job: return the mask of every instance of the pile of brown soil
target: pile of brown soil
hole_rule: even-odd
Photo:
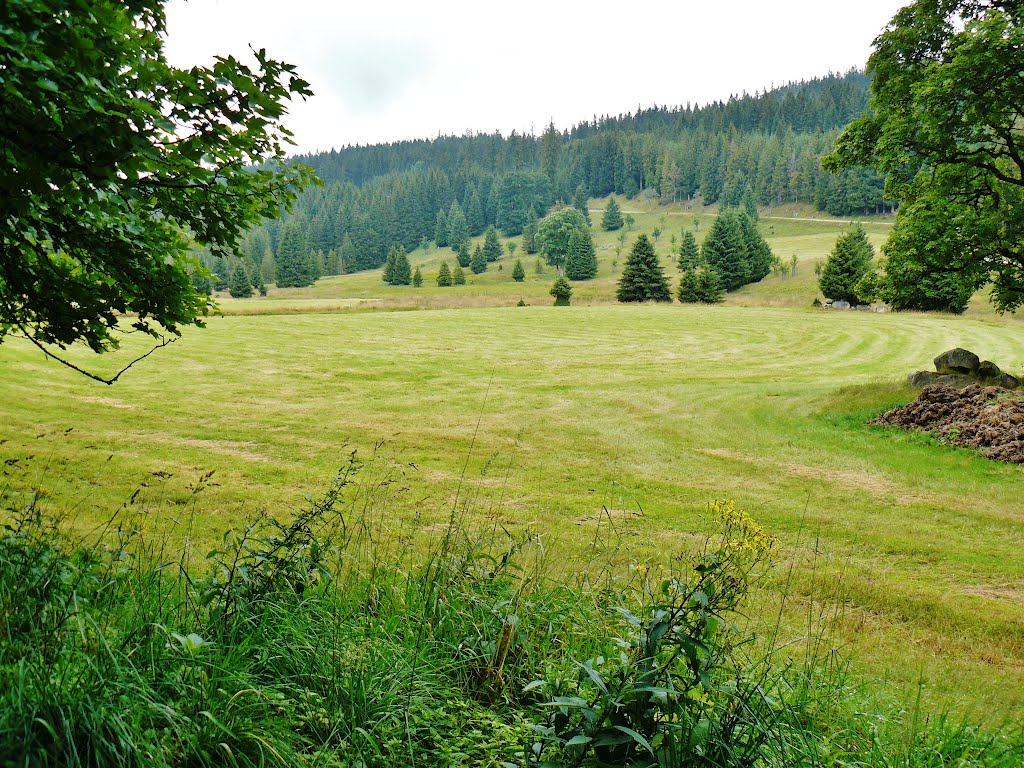
[[[959,446],[978,448],[988,458],[1009,462],[1024,464],[1024,399],[1004,389],[974,385],[959,390],[953,387],[937,385],[924,388],[917,399],[905,406],[889,411],[871,422],[872,425],[891,426],[939,433],[946,441]]]

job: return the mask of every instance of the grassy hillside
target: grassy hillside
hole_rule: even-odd
[[[541,274],[536,271],[538,256],[522,253],[521,238],[511,238],[520,246],[513,256],[506,254],[479,276],[467,271],[467,285],[438,289],[435,276],[443,259],[453,268],[458,260],[449,248],[418,249],[409,254],[413,268],[420,266],[425,282],[422,288],[388,286],[380,280],[380,270],[323,278],[307,289],[271,289],[267,298],[236,301],[225,295],[221,297],[223,311],[228,314],[271,313],[311,311],[344,311],[374,309],[510,306],[522,299],[530,304],[547,305],[552,301],[548,291],[556,275],[553,267],[541,263]],[[651,201],[619,199],[624,212],[634,217],[634,226],[614,232],[600,231],[599,224],[605,200],[590,201],[599,270],[596,280],[574,283],[573,304],[613,303],[620,268],[638,234],[645,231],[652,239],[655,228],[662,232],[654,245],[674,286],[679,282],[672,237],[678,241],[683,230],[690,230],[701,243],[717,214],[717,207],[663,206]],[[790,206],[768,210],[760,221],[763,233],[781,260],[797,255],[797,275],[784,278],[776,275],[727,297],[728,303],[800,307],[808,307],[818,294],[813,267],[824,260],[849,220],[830,218],[808,206]],[[874,245],[879,248],[891,227],[891,220],[875,217],[863,221]],[[511,271],[516,259],[522,260],[527,276],[523,283],[513,282]],[[473,247],[484,239],[480,237],[473,240]]]
[[[825,256],[841,223],[763,218],[776,252],[798,254],[798,276],[750,287],[719,307],[611,305],[615,236],[600,234],[601,276],[576,291],[580,306],[552,309],[547,291],[552,271],[513,284],[509,257],[465,288],[431,288],[430,271],[450,252],[414,254],[429,280],[422,289],[386,287],[375,272],[326,279],[303,291],[273,291],[266,300],[224,302],[225,313],[141,365],[112,388],[101,387],[41,359],[37,352],[13,340],[0,348],[0,431],[10,491],[39,487],[49,508],[67,511],[80,531],[97,526],[134,493],[158,526],[174,527],[196,500],[190,488],[205,471],[219,484],[202,492],[193,539],[209,543],[259,509],[286,517],[329,480],[354,449],[387,481],[374,492],[393,535],[425,533],[446,519],[456,495],[471,514],[514,531],[541,533],[548,550],[570,554],[573,571],[591,556],[597,528],[611,526],[620,544],[615,566],[627,570],[689,548],[710,525],[703,510],[708,499],[731,497],[781,539],[783,560],[776,591],[762,598],[768,610],[780,591],[790,592],[786,629],[799,648],[809,616],[840,599],[831,627],[860,670],[911,689],[923,681],[924,696],[996,718],[1024,713],[1024,533],[1020,467],[998,464],[926,439],[863,427],[866,417],[912,396],[902,381],[940,351],[961,344],[1015,372],[1024,367],[1024,338],[1015,319],[812,311],[813,263]],[[638,209],[636,232],[661,226],[660,252],[680,226],[709,226],[701,212]],[[379,309],[463,306],[428,312],[352,311],[370,299]],[[73,360],[113,369],[133,348],[98,362],[76,351]],[[881,241],[886,224],[871,225],[872,239]],[[797,569],[792,583],[782,588],[789,562]],[[514,308],[520,296],[534,307]]]

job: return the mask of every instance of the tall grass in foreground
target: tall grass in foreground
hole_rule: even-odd
[[[713,503],[721,529],[697,552],[678,554],[662,572],[590,568],[573,578],[553,579],[541,541],[508,535],[499,524],[470,530],[458,508],[434,534],[392,527],[386,513],[392,478],[366,480],[355,457],[325,492],[287,524],[262,515],[206,553],[192,552],[187,517],[168,536],[154,537],[134,497],[92,538],[71,539],[63,528],[47,519],[35,496],[10,509],[0,540],[0,765],[7,766],[679,766],[1020,766],[1024,737],[1010,730],[983,732],[966,723],[891,711],[850,686],[833,653],[785,664],[770,637],[756,642],[737,626],[745,598],[771,562],[772,539],[729,503]],[[192,486],[194,498],[201,494],[209,475]]]

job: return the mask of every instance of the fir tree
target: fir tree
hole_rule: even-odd
[[[523,247],[525,252],[530,255],[535,254],[539,251],[539,245],[537,241],[538,218],[535,209],[531,206],[527,212],[527,216],[526,223],[523,229]]]
[[[210,296],[213,290],[213,283],[208,270],[201,266],[194,268],[190,275],[191,281],[196,293],[207,296]]]
[[[465,216],[470,236],[477,236],[484,231],[486,221],[480,196],[476,186],[471,186],[469,195],[466,200]]]
[[[249,261],[249,268],[250,272],[255,272],[256,268],[262,263],[264,256],[268,249],[268,242],[265,233],[262,229],[257,229],[249,235],[246,241],[245,248],[245,254]]]
[[[423,283],[423,279],[421,271],[419,266],[417,266],[413,274],[412,281],[412,285],[417,288],[421,287]]]
[[[754,222],[759,221],[759,214],[754,193],[751,187],[748,185],[745,190],[741,202],[742,208],[746,215]]]
[[[487,229],[483,246],[483,255],[487,262],[493,262],[499,259],[502,255],[503,251],[495,228],[492,226]]]
[[[250,271],[250,283],[253,290],[258,292],[262,296],[267,296],[267,287],[259,268],[252,268]]]
[[[478,244],[475,249],[469,264],[470,268],[474,274],[479,274],[487,270],[488,264],[483,252],[482,247]]]
[[[722,301],[724,293],[719,276],[716,270],[712,267],[706,265],[697,272],[697,286],[698,300],[703,303],[713,304]]]
[[[589,215],[588,202],[588,197],[585,186],[581,184],[576,187],[572,203],[572,206],[578,210],[584,217],[588,225],[591,226],[591,220]]]
[[[677,292],[677,298],[682,303],[695,303],[700,301],[700,296],[698,284],[698,278],[695,271],[692,267],[685,270],[680,277],[680,281]]]
[[[311,285],[321,276],[322,251],[317,251],[307,248],[305,257],[302,261],[302,274],[303,286],[307,286]]]
[[[701,264],[700,251],[693,233],[688,230],[683,232],[682,238],[679,247],[679,253],[678,266],[680,270],[693,270]]]
[[[566,278],[561,276],[556,279],[551,288],[550,293],[554,298],[554,306],[569,306],[573,289]]]
[[[239,260],[232,272],[229,281],[229,289],[230,295],[234,298],[250,298],[253,294],[253,290],[250,277],[247,269],[245,260]]]
[[[452,277],[447,261],[442,261],[440,265],[436,280],[438,287],[450,287],[453,283]]]
[[[259,267],[259,273],[262,280],[265,284],[269,282],[275,282],[276,276],[276,266],[272,252],[268,248]]]
[[[756,218],[752,218],[745,210],[740,215],[739,219],[743,232],[746,248],[749,273],[748,282],[757,282],[765,278],[771,271],[774,255],[760,232]],[[756,205],[754,211],[756,215]]]
[[[382,274],[382,281],[390,285],[395,284],[395,276],[394,278],[395,265],[397,258],[397,248],[393,245],[388,252]]]
[[[589,232],[576,231],[572,235],[569,242],[569,249],[565,264],[565,276],[571,280],[585,280],[594,278],[597,274],[598,264],[592,238]]]
[[[471,257],[468,240],[463,242],[456,255],[459,266],[465,268],[470,267]]]
[[[672,300],[668,282],[663,273],[653,246],[645,234],[641,234],[634,245],[625,263],[617,290],[617,299],[621,302],[637,302],[648,301],[671,302]]]
[[[441,248],[447,246],[448,242],[448,222],[444,210],[438,210],[436,216],[436,220],[434,232],[434,238],[436,247]]]
[[[228,290],[231,275],[231,271],[226,259],[222,257],[216,257],[213,262],[211,273],[214,291],[221,291]]]
[[[542,135],[541,144],[541,170],[550,180],[553,187],[556,179],[561,149],[561,136],[551,121]]]
[[[515,263],[511,274],[514,281],[521,282],[525,281],[525,271],[520,260],[517,259]]]
[[[466,278],[465,273],[463,267],[460,265],[455,267],[452,280],[453,284],[457,286],[466,284]]]
[[[352,239],[347,233],[342,242],[339,255],[340,274],[347,274],[356,270],[355,257],[355,251]]]
[[[825,262],[819,281],[819,286],[824,296],[828,298],[856,303],[858,297],[855,289],[858,282],[871,268],[874,250],[867,238],[866,230],[860,225],[856,225],[839,236],[832,251]]]
[[[614,231],[622,228],[624,223],[620,207],[614,197],[610,197],[603,213],[601,224],[602,229],[606,231]]]
[[[448,245],[454,252],[459,252],[464,244],[468,241],[470,236],[469,229],[466,218],[461,208],[456,201],[453,201],[447,217],[448,229],[448,235],[447,239]]]
[[[296,219],[290,219],[282,228],[281,236],[276,259],[276,274],[278,287],[305,287],[311,284],[307,273],[308,252],[301,224]]]
[[[406,251],[404,245],[399,245],[396,254],[392,274],[392,279],[391,283],[394,285],[410,285],[412,281],[412,274],[411,265]]]
[[[733,209],[725,209],[717,217],[702,246],[702,256],[705,263],[717,271],[722,281],[722,287],[727,291],[735,290],[749,282],[750,274],[747,251],[746,239],[740,218],[741,214]]]

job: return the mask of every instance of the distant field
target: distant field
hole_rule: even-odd
[[[0,438],[12,491],[38,485],[52,509],[69,510],[79,529],[97,525],[145,482],[137,503],[168,525],[185,517],[194,500],[188,486],[210,469],[219,485],[200,493],[195,538],[206,543],[258,510],[287,515],[326,484],[354,448],[371,463],[368,474],[397,481],[377,489],[403,532],[443,522],[457,492],[472,514],[515,531],[540,531],[551,550],[586,558],[598,527],[613,522],[622,567],[686,550],[708,526],[703,507],[710,498],[732,497],[781,539],[782,560],[797,564],[787,630],[798,639],[803,613],[819,611],[827,594],[843,597],[834,629],[859,668],[910,687],[922,678],[926,697],[976,708],[981,716],[1024,715],[1024,506],[1022,468],[994,463],[921,437],[882,432],[862,426],[866,416],[912,396],[902,383],[906,374],[950,346],[964,345],[1014,371],[1024,370],[1024,340],[1018,321],[810,310],[808,297],[794,294],[793,308],[749,307],[770,285],[752,287],[723,306],[509,306],[522,294],[530,304],[543,304],[551,273],[518,286],[492,272],[463,294],[470,308],[409,312],[352,310],[361,292],[381,310],[398,295],[450,296],[460,289],[389,289],[373,274],[328,279],[292,298],[251,303],[282,314],[217,317],[143,363],[110,388],[86,381],[14,340],[0,347]],[[836,225],[776,224],[776,232],[806,263],[789,285],[812,282],[814,255],[826,246]],[[579,291],[597,303],[614,283],[607,261],[596,284]],[[97,361],[75,351],[77,362],[112,369],[129,351]]]

